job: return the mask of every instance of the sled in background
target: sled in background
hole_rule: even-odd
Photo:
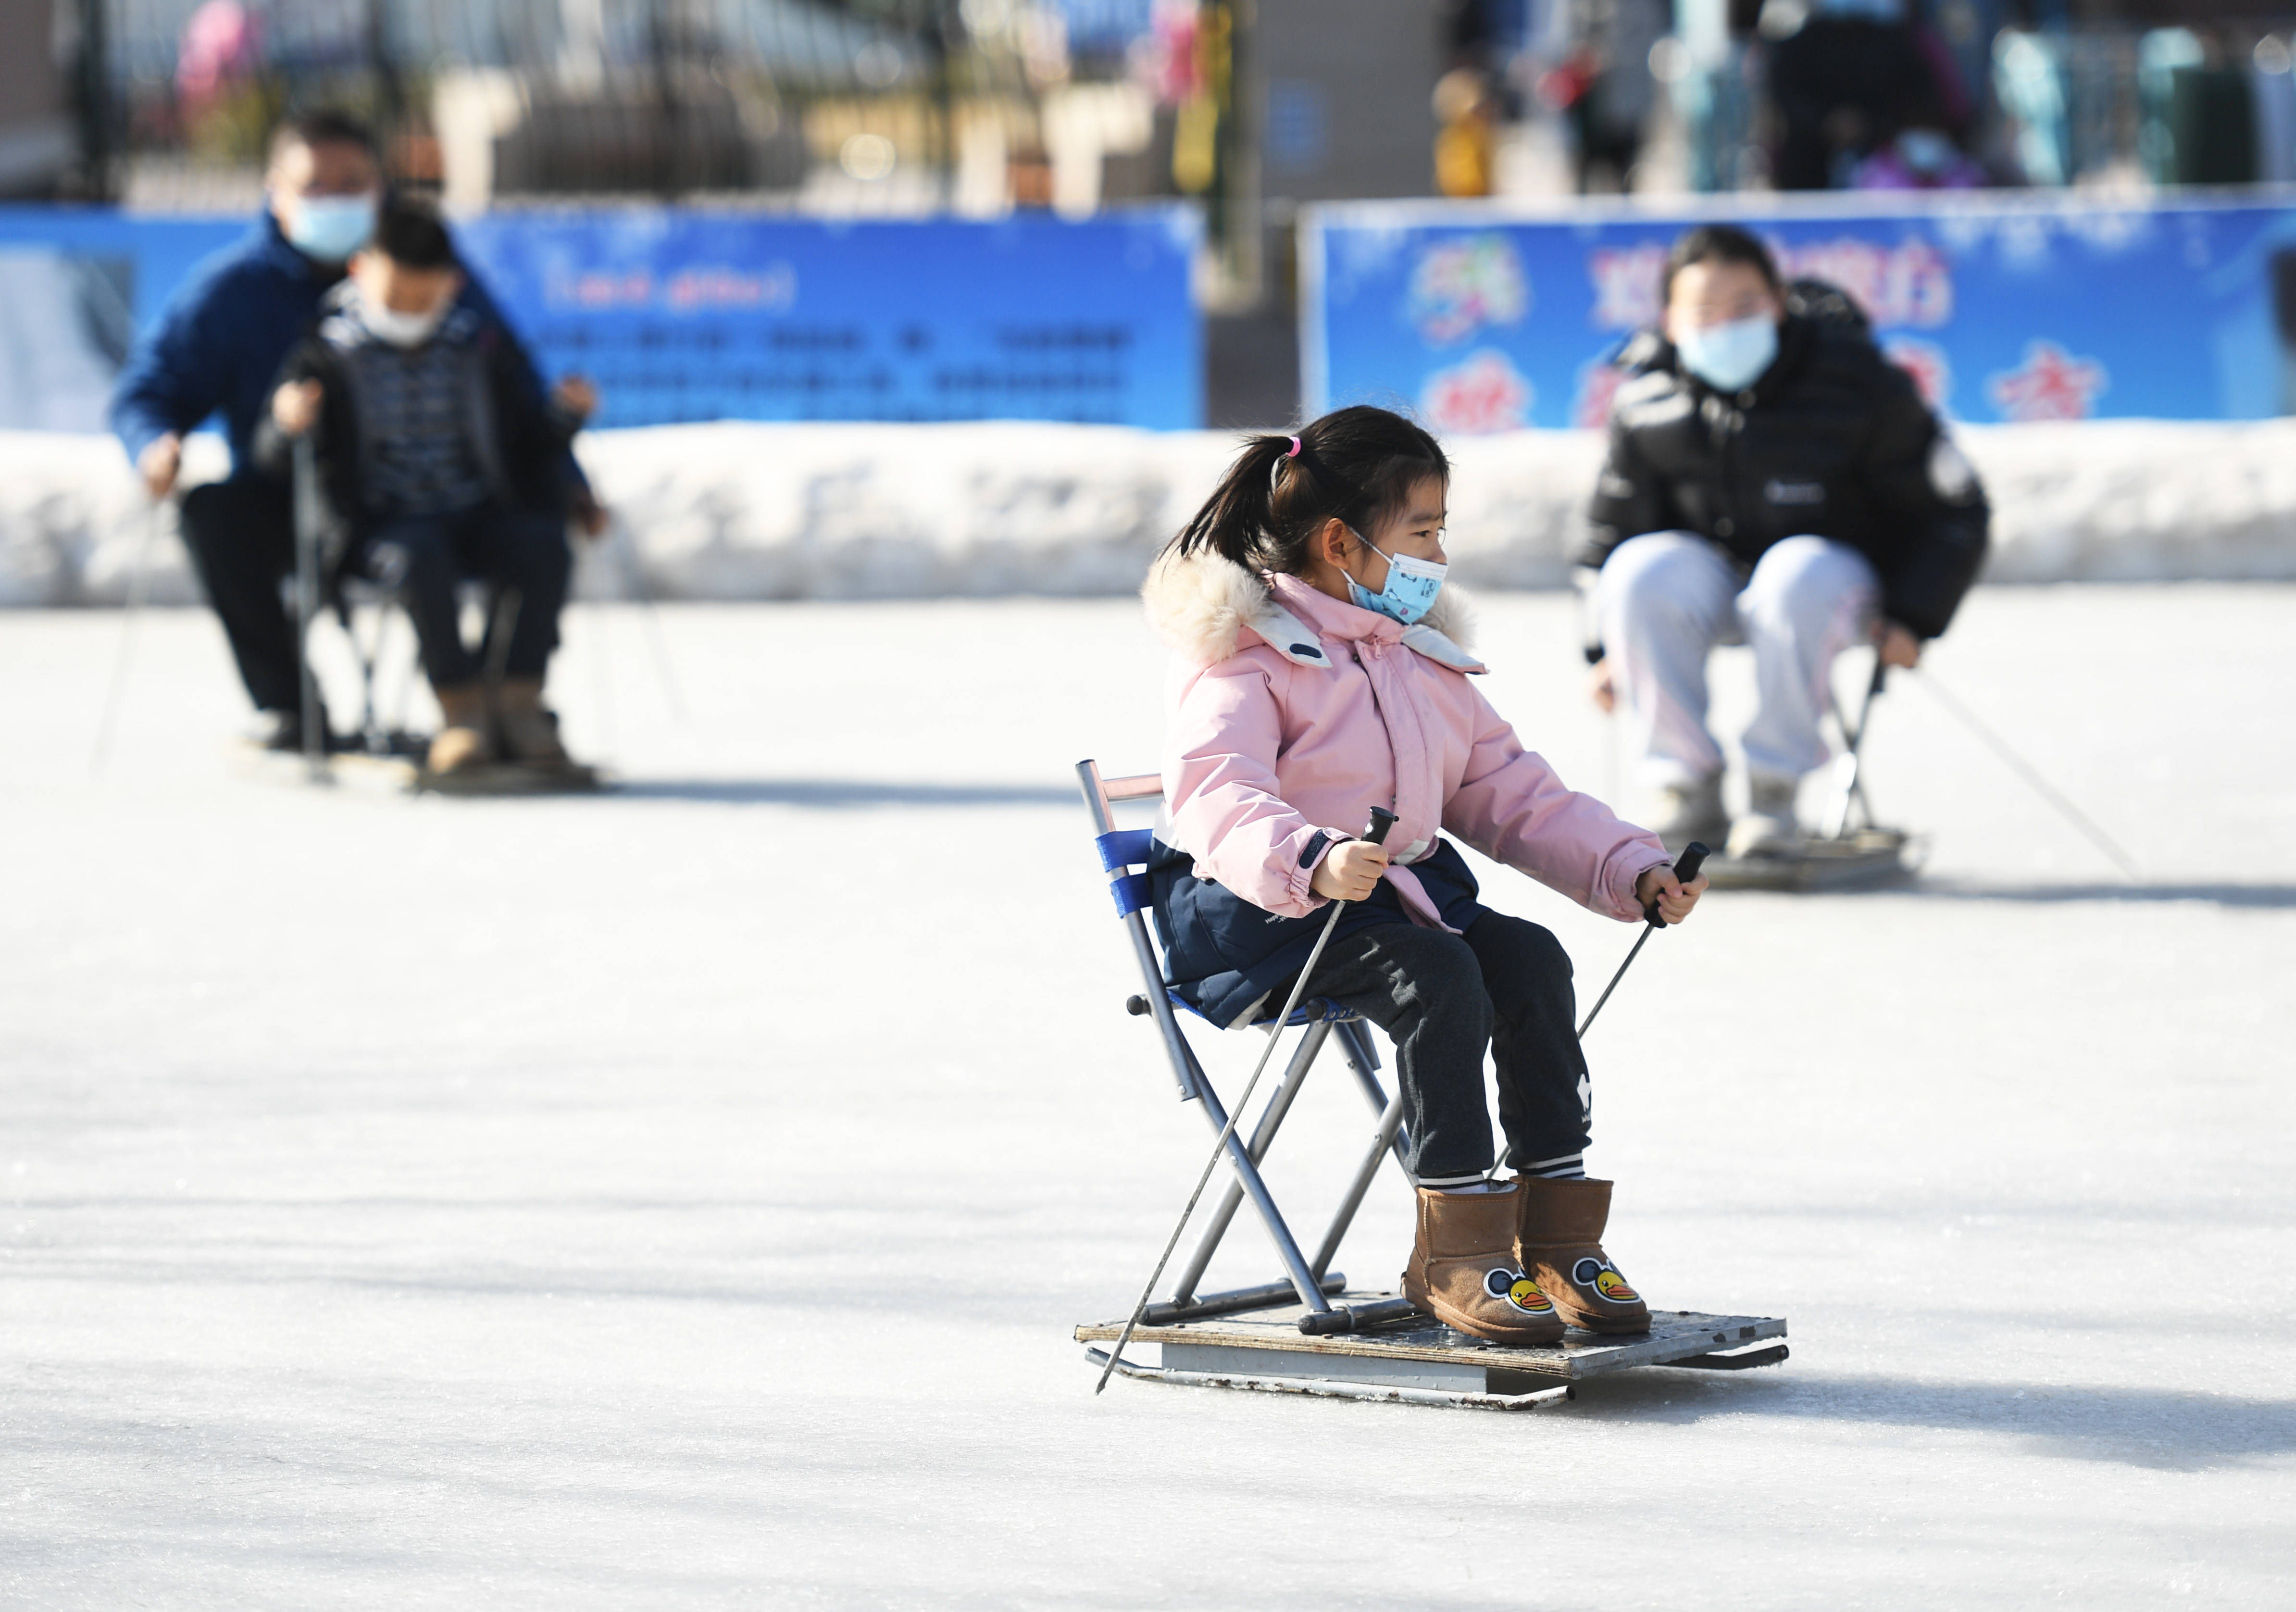
[[[1504,1410],[1526,1409],[1570,1398],[1578,1381],[1642,1365],[1740,1370],[1787,1359],[1784,1319],[1654,1311],[1649,1333],[1606,1336],[1572,1329],[1560,1344],[1529,1347],[1497,1345],[1451,1329],[1391,1291],[1354,1288],[1331,1264],[1383,1161],[1390,1159],[1410,1191],[1401,1091],[1386,1092],[1369,1030],[1360,1017],[1312,997],[1301,1002],[1284,1027],[1301,1031],[1280,1082],[1251,1127],[1238,1125],[1224,1145],[1232,1179],[1167,1300],[1146,1306],[1130,1341],[1160,1345],[1159,1365],[1119,1359],[1115,1369],[1130,1378],[1176,1384]],[[1152,831],[1117,827],[1117,806],[1160,804],[1163,789],[1157,775],[1103,778],[1095,761],[1077,766],[1100,860],[1144,989],[1125,1001],[1126,1012],[1156,1025],[1183,1103],[1194,1103],[1217,1136],[1228,1131],[1228,1116],[1180,1021],[1195,1011],[1165,983],[1163,965],[1150,925]],[[1335,1040],[1376,1122],[1313,1258],[1303,1252],[1259,1169],[1320,1053]],[[1202,1295],[1196,1287],[1247,1198],[1275,1247],[1284,1277],[1259,1287]],[[1124,1319],[1076,1327],[1078,1342],[1114,1344],[1127,1330]],[[1106,1368],[1108,1351],[1086,1347],[1092,1365]]]
[[[327,501],[311,439],[307,433],[293,445],[293,489],[296,570],[291,582],[300,676],[303,745],[299,759],[302,779],[314,784],[349,783],[397,792],[479,796],[589,793],[603,785],[598,769],[577,762],[548,769],[496,761],[448,774],[432,774],[425,765],[429,742],[406,726],[407,686],[402,683],[395,719],[387,724],[381,715],[377,685],[390,623],[406,610],[405,591],[345,574],[342,555],[349,534]],[[350,744],[331,744],[309,651],[313,628],[326,613],[335,615],[350,646],[361,680],[361,721]],[[517,589],[467,581],[462,590],[466,610],[474,604],[483,622],[484,678],[491,710],[504,677],[504,661],[522,604]],[[279,770],[281,758],[262,754],[256,764],[266,772]],[[363,634],[357,617],[363,609],[373,625]]]
[[[1834,700],[1834,714],[1843,736],[1843,750],[1833,764],[1833,772],[1816,833],[1776,853],[1742,857],[1720,856],[1707,860],[1703,868],[1712,888],[1767,890],[1801,892],[1874,888],[1910,879],[1917,873],[1928,850],[1926,839],[1878,825],[1863,784],[1861,753],[1876,696],[1883,690],[1888,668],[1877,653],[1855,723]]]

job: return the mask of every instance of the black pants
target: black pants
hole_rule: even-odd
[[[299,709],[299,662],[291,616],[283,604],[279,585],[295,568],[291,494],[284,484],[247,476],[192,489],[182,499],[181,522],[184,539],[208,598],[222,624],[242,680],[257,708],[288,712]]]
[[[1308,991],[1359,1013],[1385,1030],[1395,1043],[1413,1176],[1438,1184],[1485,1172],[1494,1162],[1493,1139],[1482,1088],[1484,1052],[1488,1046],[1496,1065],[1499,1114],[1511,1165],[1521,1167],[1579,1153],[1589,1140],[1591,1090],[1575,1032],[1575,997],[1570,958],[1550,931],[1524,920],[1486,910],[1461,936],[1403,923],[1382,925],[1336,941],[1317,966]]]
[[[405,589],[427,675],[435,687],[452,687],[480,681],[490,641],[474,652],[462,637],[456,586],[465,577],[483,579],[518,595],[515,616],[503,663],[505,677],[539,679],[558,641],[558,624],[571,579],[572,559],[562,522],[558,517],[489,502],[448,515],[402,518],[383,523],[366,540],[357,556],[359,571],[380,583]]]

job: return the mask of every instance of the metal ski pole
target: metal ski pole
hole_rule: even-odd
[[[117,713],[127,682],[148,586],[152,550],[156,543],[166,499],[153,499],[132,564],[119,642],[101,713],[91,764],[91,775],[102,775],[106,764]]]
[[[1873,810],[1866,797],[1862,779],[1862,744],[1869,729],[1875,700],[1885,688],[1888,665],[1877,650],[1857,721],[1853,727],[1837,701],[1833,703],[1834,713],[1842,728],[1846,751],[1839,764],[1844,775],[1834,790],[1825,817],[1824,837],[1839,841],[1847,835],[1849,813],[1853,803],[1864,806],[1867,827],[1873,827]]]
[[[1654,900],[1644,908],[1645,927],[1578,1031],[1577,1037],[1581,1040],[1652,933],[1657,928],[1668,926]],[[1673,868],[1677,880],[1686,885],[1698,878],[1704,859],[1711,852],[1702,843],[1691,842]]]
[[[668,652],[657,604],[644,569],[643,555],[629,522],[616,511],[612,518],[625,559],[626,573],[642,610],[647,640],[673,720],[683,724],[686,717],[686,703]]]
[[[295,603],[295,645],[299,676],[301,750],[307,781],[322,785],[333,783],[333,776],[327,759],[328,733],[316,672],[309,662],[313,630],[323,603],[322,544],[324,540],[325,494],[320,481],[313,433],[308,430],[296,438],[293,446],[293,518],[296,561]]]
[[[2109,858],[2132,884],[2142,879],[2134,859],[2100,827],[2020,756],[2009,744],[1989,728],[1925,669],[1918,668],[1923,684],[1936,699],[1954,714],[2005,764],[2062,814]]]
[[[1308,981],[1348,902],[1333,900],[1331,912],[1281,1012],[1271,1021],[1260,1058],[1240,1099],[1236,1102],[1183,1213],[1121,1333],[1110,1350],[1107,1363],[1094,1392],[1103,1391],[1199,1202],[1209,1180],[1226,1151],[1284,1027],[1305,991]],[[1369,824],[1360,839],[1374,845],[1382,843],[1398,818],[1392,812],[1375,807],[1371,809]]]

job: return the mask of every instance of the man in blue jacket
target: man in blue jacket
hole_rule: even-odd
[[[273,136],[264,216],[245,241],[207,259],[172,299],[156,327],[141,340],[120,379],[111,407],[111,424],[154,499],[167,496],[178,477],[184,436],[219,412],[226,426],[233,465],[228,480],[193,489],[182,500],[182,532],[208,596],[221,621],[250,696],[266,718],[265,744],[291,751],[301,746],[299,651],[278,588],[294,566],[291,487],[258,468],[252,444],[283,360],[314,325],[323,299],[373,228],[382,181],[371,136],[362,125],[337,111],[317,111],[287,120]],[[493,303],[474,280],[466,280],[461,300],[490,317]],[[541,387],[521,353],[517,367],[540,408]],[[577,500],[591,506],[576,472]]]

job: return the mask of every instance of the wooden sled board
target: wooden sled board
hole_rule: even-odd
[[[1733,859],[1723,855],[1708,859],[1702,868],[1714,890],[1751,889],[1802,892],[1877,887],[1913,877],[1927,850],[1923,841],[1898,831],[1866,829],[1837,840],[1816,839],[1805,843],[1793,856]]]
[[[1271,1378],[1329,1378],[1413,1388],[1518,1394],[1529,1386],[1573,1382],[1635,1367],[1676,1363],[1747,1349],[1750,1345],[1786,1336],[1785,1319],[1685,1312],[1653,1312],[1648,1333],[1605,1336],[1572,1329],[1560,1344],[1524,1347],[1495,1344],[1462,1334],[1425,1315],[1359,1334],[1309,1336],[1297,1330],[1302,1307],[1293,1305],[1134,1330],[1133,1341],[1160,1345],[1165,1367],[1175,1371],[1233,1373]],[[1086,1343],[1113,1341],[1122,1331],[1121,1320],[1078,1326],[1074,1338]],[[1350,1292],[1345,1298],[1360,1302],[1391,1295]],[[1759,1363],[1784,1358],[1781,1349]]]

